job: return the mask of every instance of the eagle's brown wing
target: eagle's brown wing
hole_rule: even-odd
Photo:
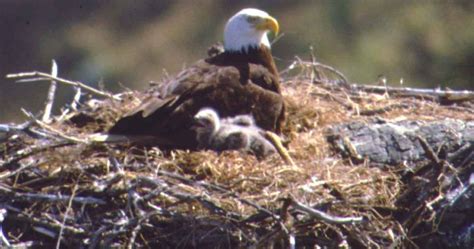
[[[252,113],[258,126],[266,130],[277,131],[280,127],[284,111],[284,104],[282,96],[274,91],[270,91],[252,82],[260,82],[271,81],[272,76],[263,66],[255,65],[249,66],[249,72],[250,84],[242,84],[241,79],[242,75],[238,67],[214,65],[201,60],[192,67],[179,74],[176,78],[149,93],[155,96],[157,90],[160,97],[156,100],[150,99],[129,115],[122,118],[108,131],[112,134],[135,135],[149,135],[168,138],[176,141],[176,147],[193,148],[197,145],[194,132],[190,127],[192,124],[194,115],[203,107],[210,107],[216,110],[221,117],[225,117]]]

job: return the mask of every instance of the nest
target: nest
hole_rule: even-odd
[[[349,158],[345,158],[336,153],[326,139],[327,128],[337,124],[353,121],[367,121],[375,116],[387,119],[403,118],[420,120],[449,117],[467,120],[473,120],[472,102],[463,101],[463,105],[441,105],[438,96],[395,92],[386,87],[350,86],[340,74],[321,64],[298,61],[284,73],[282,87],[288,108],[284,136],[289,141],[288,150],[292,164],[276,155],[261,160],[239,151],[228,152],[165,150],[155,147],[143,147],[125,143],[107,143],[94,140],[92,134],[105,132],[122,115],[139,103],[140,93],[129,91],[115,95],[88,87],[80,83],[58,78],[54,75],[36,72],[10,75],[11,78],[41,78],[71,85],[79,91],[88,91],[89,99],[79,106],[76,101],[63,107],[61,115],[41,119],[26,111],[30,121],[23,124],[4,126],[1,140],[0,175],[2,241],[3,245],[19,245],[72,248],[81,247],[96,248],[100,247],[199,248],[269,247],[282,248],[295,247],[359,248],[414,247],[415,228],[421,221],[402,222],[396,215],[401,212],[409,213],[420,208],[427,212],[423,205],[400,205],[400,200],[410,187],[403,175],[406,165],[375,167],[367,160],[356,164]],[[427,202],[437,196],[433,194],[423,197]]]

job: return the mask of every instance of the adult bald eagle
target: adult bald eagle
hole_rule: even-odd
[[[229,19],[224,29],[224,52],[199,61],[182,72],[176,77],[150,89],[147,96],[139,107],[121,119],[109,130],[109,134],[134,135],[147,135],[156,137],[156,144],[166,145],[176,148],[188,148],[193,149],[197,147],[196,135],[191,128],[194,115],[203,107],[210,107],[217,111],[221,117],[226,117],[252,113],[258,127],[279,133],[285,116],[285,105],[281,95],[278,72],[271,54],[270,45],[267,32],[271,31],[277,34],[279,30],[278,21],[265,12],[257,9],[249,8],[240,11]]]

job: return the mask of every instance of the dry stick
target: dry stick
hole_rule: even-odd
[[[69,202],[71,198],[75,204],[87,204],[102,205],[106,205],[107,202],[97,198],[93,197],[77,197],[66,195],[41,194],[23,193],[17,192],[0,186],[0,193],[5,196],[8,196],[16,201],[36,202],[59,203]]]
[[[60,248],[61,240],[65,224],[72,206],[73,200],[75,198],[76,192],[78,188],[78,182],[77,180],[72,191],[70,198],[68,202],[68,205],[65,212],[58,235],[58,237],[56,245],[56,249],[58,249]],[[80,175],[78,178],[79,179]]]
[[[360,180],[357,182],[350,184],[342,186],[342,190],[345,191],[349,190],[350,189],[361,185],[365,185],[378,182],[381,181],[392,180],[396,179],[395,178],[388,176],[383,176],[379,177],[370,179]]]
[[[34,163],[27,163],[29,164],[22,165],[22,166],[18,168],[13,171],[10,171],[6,173],[0,175],[0,181],[2,181],[12,176],[16,175],[22,171],[30,167],[38,165]]]
[[[128,241],[127,249],[133,249],[135,245],[135,241],[139,231],[140,230],[142,226],[141,222],[137,222],[139,223],[132,229],[129,242]]]
[[[452,101],[474,100],[474,91],[463,90],[463,91],[448,90],[432,89],[414,88],[402,87],[378,86],[374,85],[365,85],[351,84],[351,89],[355,91],[360,91],[360,90],[368,92],[383,93],[387,92],[390,93],[394,93],[412,95],[426,95],[438,97],[442,97]]]
[[[438,156],[431,147],[426,140],[422,137],[418,135],[416,136],[420,143],[427,157],[438,166],[440,166],[441,162],[441,161]]]
[[[50,126],[39,120],[31,113],[22,108],[23,109],[21,109],[23,113],[37,124],[44,129],[68,141],[78,143],[83,143],[85,144],[90,143],[87,140],[74,137],[67,135],[60,131]]]
[[[313,67],[311,71],[310,80],[313,84],[315,81],[315,79],[319,81],[320,79],[321,81],[321,76],[319,72],[316,67]],[[310,46],[310,53],[311,61],[313,64],[316,63],[316,58],[314,52],[313,46]]]
[[[12,79],[32,77],[38,77],[31,79],[17,80],[17,82],[43,81],[46,80],[54,80],[61,83],[72,86],[79,87],[97,95],[114,99],[115,100],[119,100],[121,99],[117,96],[113,95],[109,93],[98,90],[83,83],[76,81],[72,81],[60,78],[46,73],[35,71],[31,72],[26,72],[14,74],[10,74],[6,75],[6,78]]]
[[[71,109],[74,109],[72,110],[77,111],[78,107],[79,102],[80,104],[80,100],[82,93],[81,88],[79,87],[75,87],[75,91],[76,91],[71,104]]]
[[[3,245],[4,245],[9,248],[11,247],[11,246],[8,240],[5,236],[3,231],[3,227],[2,224],[4,220],[6,215],[7,215],[7,211],[6,209],[2,207],[0,210],[0,243],[1,241],[0,246]]]
[[[469,170],[469,167],[465,167],[471,162],[474,161],[474,144],[472,145],[471,145],[473,149],[471,151],[469,155],[465,157],[465,158],[458,167],[461,169],[461,173],[465,171]]]
[[[26,129],[30,127],[33,122],[31,121],[27,121],[25,122],[17,125],[13,124],[0,124],[0,133],[11,133],[26,132]]]
[[[67,142],[61,142],[61,143],[50,145],[44,146],[30,147],[29,150],[23,149],[25,150],[20,150],[16,151],[12,157],[8,158],[8,160],[4,162],[4,163],[0,165],[0,169],[3,167],[10,165],[30,156],[37,154],[50,149],[58,148],[73,145],[73,143]]]
[[[88,248],[91,249],[97,248],[97,244],[99,241],[100,236],[101,238],[102,233],[109,229],[109,226],[107,225],[103,225],[93,233],[91,237],[90,235],[91,240],[90,244]]]
[[[304,212],[308,214],[312,217],[316,218],[330,224],[350,224],[359,223],[363,222],[363,217],[341,217],[333,216],[318,210],[314,209],[303,204],[295,200],[293,197],[289,196],[289,200],[291,201],[291,205],[297,210],[303,211]]]
[[[61,229],[59,224],[46,221],[44,218],[37,218],[24,213],[19,213],[17,214],[10,214],[9,216],[11,219],[25,223],[29,225],[45,227],[51,229],[57,230]],[[86,234],[85,230],[84,229],[66,225],[65,227],[64,225],[64,230],[69,233],[72,234],[79,236]],[[10,210],[10,206],[6,206],[8,207],[6,208]]]
[[[271,45],[272,45],[279,41],[281,38],[285,36],[285,33],[281,33],[278,35],[272,40]]]
[[[279,236],[280,236],[281,229],[278,227],[274,229],[263,235],[255,244],[250,247],[252,249],[261,248],[265,248],[264,244],[271,240],[275,241],[275,239]],[[269,247],[267,248],[271,248],[273,247]]]
[[[51,80],[50,86],[49,88],[45,106],[45,109],[42,117],[42,121],[45,122],[49,122],[54,100],[57,87],[57,83],[55,80]],[[56,77],[57,77],[58,73],[58,69],[55,60],[52,60],[51,74],[51,76]]]
[[[8,248],[12,248],[11,245],[8,240],[5,236],[3,230],[3,228],[0,224],[0,242],[1,240],[0,246],[4,245],[5,246]]]
[[[281,231],[282,233],[281,227],[275,227],[277,228],[273,229],[264,235],[250,248],[263,248],[265,244],[266,244],[270,241],[274,241],[273,242],[277,241],[279,237],[281,238],[282,236]],[[292,204],[287,200],[285,200],[279,212],[280,216],[283,221],[287,221],[289,213],[288,212],[289,205]],[[288,232],[287,231],[284,235],[288,236],[288,243],[291,239],[292,233]]]
[[[300,61],[301,65],[305,66],[306,67],[318,67],[329,71],[335,74],[343,81],[343,85],[345,86],[349,86],[349,82],[345,75],[344,74],[333,67],[317,62],[312,62]]]
[[[318,92],[311,92],[310,94],[313,96],[322,96],[333,100],[344,107],[345,108],[349,110],[353,110],[357,108],[355,108],[353,102],[351,103],[345,98],[343,98],[332,93],[332,92],[322,88],[321,87],[322,93]]]
[[[140,224],[148,220],[153,216],[157,215],[161,215],[161,212],[156,211],[152,211],[147,213],[142,217],[138,218],[130,218],[120,224],[113,224],[109,225],[108,229],[104,229],[106,232],[103,233],[102,237],[106,238],[104,239],[105,241],[107,237],[114,237],[120,234],[128,232],[128,228],[133,226],[134,227],[138,224]],[[114,229],[110,230],[110,228],[111,227]]]
[[[368,116],[386,113],[391,111],[395,109],[408,109],[412,107],[413,107],[413,105],[405,103],[395,103],[397,104],[393,104],[376,109],[368,110],[370,109],[365,110],[361,110],[359,113],[359,115],[364,116]]]
[[[435,167],[433,167],[433,171],[436,178],[434,179],[439,179],[439,176],[442,174],[443,166],[445,165],[443,160],[439,159],[438,155],[436,154],[432,148],[424,138],[418,135],[419,136],[416,136],[420,143],[426,155],[435,165]],[[438,193],[438,196],[433,199],[434,200],[429,201],[426,203],[426,207],[432,211],[433,211],[432,204],[433,204],[444,198],[442,195],[442,193]],[[440,185],[439,180],[437,181],[431,183],[437,184],[435,188]],[[423,167],[423,169],[427,166],[431,164],[428,164]],[[438,190],[441,191],[443,190]]]
[[[374,85],[352,84],[349,85],[349,82],[343,73],[330,66],[317,62],[309,62],[296,58],[296,60],[286,69],[279,73],[283,74],[293,69],[298,65],[301,67],[319,67],[330,71],[339,76],[350,89],[354,91],[362,91],[379,93],[383,94],[388,93],[392,93],[405,94],[410,96],[414,96],[425,95],[444,98],[451,101],[461,101],[474,100],[474,91],[462,90],[463,91],[449,90],[434,89],[414,88],[402,87],[380,86]]]

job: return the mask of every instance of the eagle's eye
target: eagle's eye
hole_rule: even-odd
[[[256,23],[259,18],[260,17],[254,16],[247,16],[247,20],[248,22],[253,24]]]

